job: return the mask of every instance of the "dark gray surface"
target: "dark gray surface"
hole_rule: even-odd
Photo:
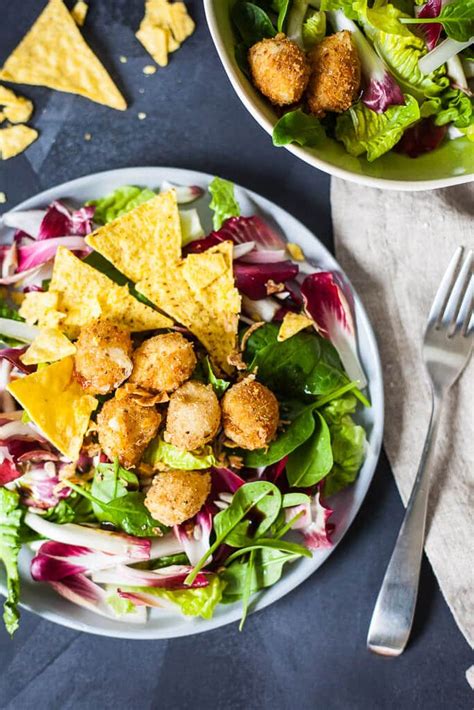
[[[369,655],[365,648],[366,633],[377,591],[402,517],[402,506],[386,460],[382,458],[369,494],[351,530],[327,563],[306,583],[268,609],[249,618],[242,634],[234,624],[204,635],[171,641],[141,642],[110,640],[69,631],[23,611],[21,627],[12,642],[0,631],[0,707],[18,710],[66,708],[212,708],[227,710],[250,708],[311,709],[472,708],[472,695],[463,674],[472,661],[470,650],[456,627],[426,560],[424,564],[415,629],[409,648],[399,660],[388,660]],[[92,172],[135,165],[170,165],[218,173],[257,191],[287,208],[331,246],[329,179],[281,150],[272,149],[270,140],[240,104],[226,79],[211,42],[199,0],[188,3],[199,28],[172,59],[167,69],[147,78],[141,68],[150,61],[132,36],[142,13],[143,0],[93,0],[84,34],[118,80],[131,106],[126,113],[115,112],[76,97],[25,86],[24,93],[36,101],[33,123],[42,133],[41,139],[24,155],[0,165],[0,190],[8,194],[8,207],[47,187]],[[37,0],[0,1],[0,62],[9,54],[44,3]],[[136,118],[139,111],[147,112],[146,120]],[[90,143],[84,140],[85,131],[93,134]],[[128,57],[127,65],[119,62],[120,54]]]

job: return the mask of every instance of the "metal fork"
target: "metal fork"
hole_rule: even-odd
[[[431,382],[432,410],[427,434],[418,470],[402,525],[375,606],[367,638],[368,649],[376,653],[388,656],[399,656],[403,651],[408,641],[412,626],[418,590],[420,569],[424,543],[430,474],[434,456],[435,442],[442,399],[466,366],[472,351],[474,289],[472,272],[473,252],[469,251],[463,260],[464,247],[458,247],[441,282],[430,312],[423,342],[423,359]]]

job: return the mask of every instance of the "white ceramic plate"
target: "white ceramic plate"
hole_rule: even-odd
[[[218,606],[212,620],[187,619],[167,611],[153,610],[147,624],[142,626],[110,620],[78,607],[58,596],[48,585],[34,582],[29,575],[30,552],[25,549],[20,556],[21,592],[22,606],[49,620],[74,629],[111,637],[138,639],[172,638],[206,631],[237,620],[241,614],[240,603]],[[362,411],[359,418],[368,433],[367,455],[356,483],[332,499],[335,515],[330,519],[337,524],[333,538],[335,546],[347,531],[362,503],[374,473],[382,442],[384,412],[382,374],[377,346],[372,328],[358,296],[354,294],[361,360],[369,383],[369,394],[373,408]],[[50,189],[18,205],[17,209],[42,208],[55,199],[67,199],[82,205],[87,200],[100,197],[120,186],[128,184],[157,188],[164,179],[177,184],[207,186],[212,177],[195,171],[170,168],[129,168],[87,176]],[[237,187],[236,194],[245,215],[260,213],[279,227],[283,234],[291,235],[291,240],[301,246],[307,257],[316,262],[324,269],[341,271],[337,262],[313,234],[297,220],[281,208],[255,193]],[[333,551],[333,548],[314,552],[312,559],[306,558],[287,567],[281,580],[272,587],[256,596],[252,605],[253,610],[262,609],[291,591],[317,570]],[[192,204],[199,209],[205,230],[211,230],[208,196]],[[6,229],[0,227],[0,241],[5,241],[8,235]],[[4,592],[4,578],[0,585],[0,591]]]

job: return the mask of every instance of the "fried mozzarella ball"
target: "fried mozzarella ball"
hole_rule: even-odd
[[[181,523],[196,515],[204,504],[211,490],[211,476],[209,471],[200,471],[171,470],[161,472],[155,476],[145,499],[145,504],[154,519],[167,526],[173,526]]]
[[[166,428],[164,436],[165,440],[180,449],[191,451],[195,450],[214,439],[220,427],[221,413],[218,399],[213,390],[211,385],[206,385],[200,382],[190,380],[177,389],[171,396],[167,413]]]
[[[143,342],[133,353],[133,371],[129,381],[147,390],[163,392],[173,392],[191,376],[197,362],[192,343],[179,333],[168,333],[155,336]]]
[[[105,402],[97,417],[98,437],[101,448],[110,460],[114,461],[117,456],[120,464],[126,468],[134,467],[138,464],[147,446],[155,436],[161,423],[161,415],[153,406],[141,406],[132,396],[126,395],[119,398],[115,397]]]
[[[275,38],[262,40],[253,45],[248,51],[248,59],[253,83],[272,103],[282,106],[292,104],[300,100],[307,86],[310,70],[305,54],[296,43],[286,38],[283,34],[279,34]]]
[[[279,406],[275,395],[265,386],[250,377],[232,386],[225,394],[221,404],[222,408],[223,426],[225,434],[229,439],[241,448],[252,450],[266,447],[275,436],[279,420]]]
[[[79,382],[85,391],[91,394],[108,394],[121,385],[130,375],[132,371],[132,343],[130,333],[121,327],[105,319],[97,319],[81,328],[79,337],[76,343],[76,352],[74,358],[75,377]]]
[[[357,100],[361,86],[361,70],[359,56],[351,38],[351,32],[344,30],[325,38],[311,50],[308,56],[311,67],[311,72],[306,94],[307,103],[311,113],[320,118],[324,117],[327,112],[341,113],[348,109]]]

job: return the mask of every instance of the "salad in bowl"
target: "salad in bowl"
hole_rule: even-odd
[[[393,3],[382,0],[291,0],[284,2],[277,0],[229,0],[221,4],[206,0],[207,17],[215,43],[230,79],[243,102],[260,123],[272,135],[274,146],[284,146],[306,161],[333,174],[380,187],[415,189],[441,186],[470,180],[474,158],[474,127],[472,94],[474,18],[474,6],[471,0],[428,1],[397,0]]]
[[[30,550],[30,577],[75,605],[120,624],[147,624],[149,610],[210,619],[220,604],[242,603],[242,625],[257,593],[277,584],[289,567],[318,550],[330,548],[335,531],[332,497],[355,482],[367,452],[365,428],[359,423],[358,410],[369,407],[366,378],[358,356],[352,294],[338,273],[312,267],[301,250],[260,215],[243,216],[231,183],[216,177],[209,185],[213,230],[204,230],[197,209],[184,206],[201,197],[203,189],[162,183],[160,191],[125,185],[99,199],[75,207],[57,199],[43,209],[12,211],[2,218],[12,237],[2,250],[0,454],[0,559],[6,571],[5,627],[12,634],[18,626],[21,594],[18,561],[21,546]]]

